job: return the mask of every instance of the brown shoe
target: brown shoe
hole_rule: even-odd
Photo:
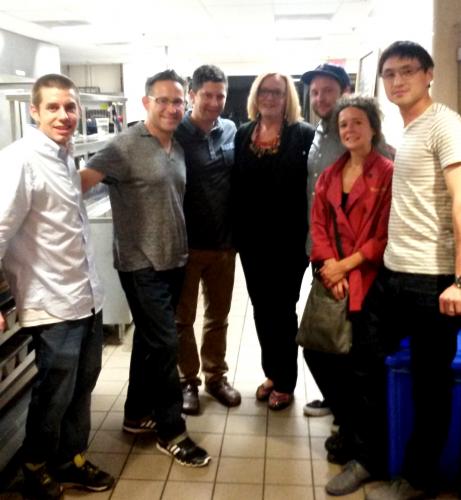
[[[291,405],[294,399],[293,394],[287,393],[278,392],[273,390],[269,396],[268,405],[269,409],[276,411],[284,409]]]
[[[257,387],[256,394],[256,399],[259,401],[263,402],[268,400],[272,391],[273,391],[273,383],[269,380],[267,378],[267,380]]]
[[[198,388],[196,384],[187,383],[182,386],[183,402],[182,410],[184,414],[191,415],[198,415],[200,412],[200,403],[198,393]]]
[[[206,384],[205,390],[213,397],[225,406],[230,407],[234,407],[240,405],[241,401],[241,397],[240,393],[229,384],[226,378],[219,379],[220,380]]]

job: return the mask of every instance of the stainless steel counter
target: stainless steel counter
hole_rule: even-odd
[[[106,325],[114,325],[117,329],[120,341],[123,336],[127,325],[131,324],[132,318],[131,313],[117,273],[113,266],[113,253],[112,249],[113,241],[113,227],[110,203],[107,192],[107,187],[101,184],[96,191],[90,191],[86,201],[92,236],[92,240],[95,251],[97,271],[104,285],[105,297],[103,309],[103,323]]]

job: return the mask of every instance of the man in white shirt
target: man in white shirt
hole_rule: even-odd
[[[112,487],[114,478],[86,460],[84,453],[88,445],[91,395],[101,369],[102,339],[101,311],[103,299],[102,287],[96,272],[93,253],[89,240],[89,225],[81,194],[80,179],[71,153],[71,139],[79,121],[80,107],[78,91],[73,82],[63,75],[47,74],[38,79],[33,86],[30,113],[38,127],[28,127],[23,138],[10,145],[0,152],[0,164],[3,171],[0,187],[0,256],[5,274],[15,299],[20,324],[33,338],[38,373],[32,391],[23,446],[24,470],[26,494],[39,499],[48,500],[62,498],[63,485],[75,486],[92,491],[103,491]],[[4,319],[0,314],[0,332],[5,329]]]
[[[399,107],[404,126],[403,136],[395,158],[388,240],[384,256],[384,268],[377,278],[365,302],[363,328],[354,331],[353,360],[356,377],[354,385],[358,392],[357,414],[355,420],[356,444],[355,459],[347,464],[342,472],[326,485],[327,492],[334,495],[350,494],[365,481],[385,475],[386,458],[385,356],[397,348],[399,339],[410,335],[412,386],[414,409],[413,432],[407,445],[401,478],[368,490],[366,500],[405,500],[436,497],[439,459],[447,438],[450,420],[453,376],[451,365],[457,349],[457,333],[461,326],[461,141],[461,116],[443,105],[432,101],[429,90],[433,75],[434,61],[424,48],[414,42],[398,41],[389,46],[381,55],[379,69],[388,99]],[[427,398],[429,391],[435,391],[437,398],[437,411],[428,411]]]

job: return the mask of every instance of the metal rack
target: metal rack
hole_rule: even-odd
[[[32,337],[22,332],[16,320],[16,310],[14,301],[8,289],[2,274],[0,272],[0,287],[3,291],[0,295],[0,309],[6,318],[7,328],[4,332],[0,334],[0,410],[34,377],[37,371],[34,362],[35,356],[32,346]]]
[[[123,127],[126,123],[126,98],[122,96],[103,94],[96,94],[80,93],[81,109],[81,115],[79,129],[81,132],[75,139],[75,156],[86,156],[95,152],[102,148],[114,134],[103,135],[97,134],[87,135],[87,121],[88,111],[93,109],[98,105],[104,104],[113,105],[117,108],[117,115],[121,116]],[[19,139],[23,134],[23,123],[30,123],[29,113],[27,107],[30,102],[30,93],[21,89],[17,91],[4,94],[6,99],[10,105],[10,113],[11,135],[13,140]],[[110,118],[109,113],[106,114]]]

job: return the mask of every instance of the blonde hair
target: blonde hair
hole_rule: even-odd
[[[270,76],[279,76],[286,82],[286,103],[284,117],[288,124],[290,125],[302,120],[298,94],[292,78],[287,75],[279,73],[265,73],[256,77],[252,84],[247,102],[247,111],[249,118],[253,121],[257,120],[259,113],[257,103],[258,91],[264,79]]]

